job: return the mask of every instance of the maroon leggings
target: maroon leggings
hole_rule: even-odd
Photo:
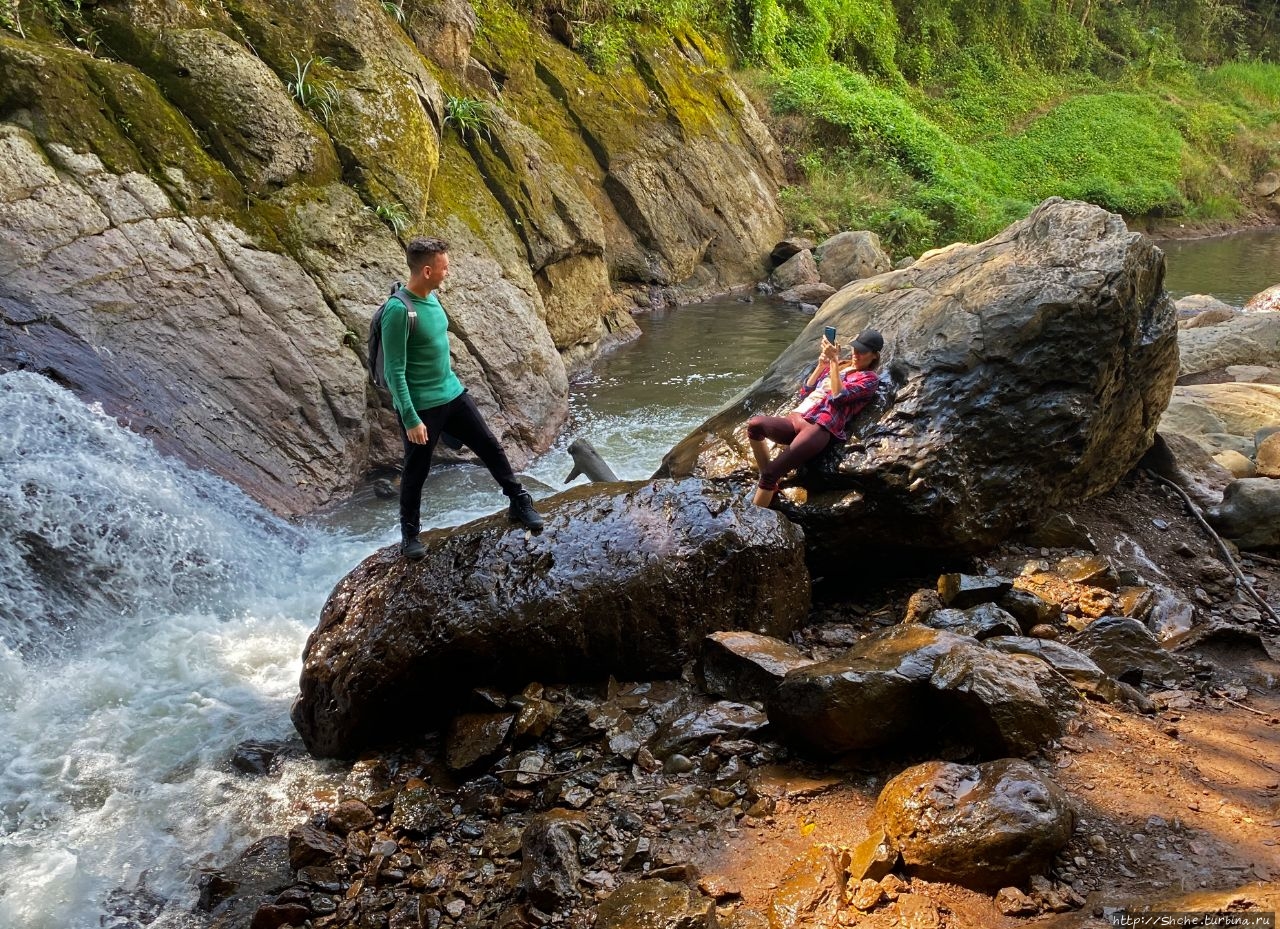
[[[748,438],[755,441],[768,439],[776,443],[789,446],[760,471],[759,487],[766,490],[777,490],[780,480],[788,473],[818,455],[828,444],[832,436],[824,427],[807,421],[797,412],[784,417],[754,416],[747,421]]]

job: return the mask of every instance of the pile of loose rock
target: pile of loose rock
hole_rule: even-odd
[[[470,693],[468,708],[418,750],[355,763],[335,803],[283,837],[264,838],[227,869],[204,877],[201,902],[215,927],[341,926],[418,927],[631,926],[642,912],[648,926],[755,926],[836,925],[856,917],[891,920],[938,912],[917,882],[942,881],[989,893],[1008,915],[1079,908],[1088,888],[1064,879],[1079,851],[1067,847],[1079,818],[1073,803],[1047,774],[1044,756],[1066,738],[1082,696],[1150,711],[1153,704],[1141,688],[1175,686],[1187,676],[1181,662],[1151,632],[1152,599],[1127,590],[1104,560],[1079,557],[1031,564],[1018,576],[948,574],[911,596],[898,621],[887,627],[814,626],[789,642],[742,630],[712,633],[683,681],[554,687],[533,684],[514,694],[483,687]],[[783,874],[763,911],[745,907],[736,888],[698,873],[696,862],[709,837],[770,821],[780,801],[771,783],[783,763],[841,783],[812,760],[850,751],[886,760],[899,773],[885,784],[861,841],[813,846]],[[271,745],[245,745],[235,764],[246,772],[271,770]]]

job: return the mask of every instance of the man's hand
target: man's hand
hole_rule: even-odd
[[[410,442],[415,444],[424,445],[428,443],[428,432],[425,424],[421,423],[407,431],[407,436]]]

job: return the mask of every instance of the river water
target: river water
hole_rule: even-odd
[[[239,741],[291,737],[288,709],[296,690],[301,650],[332,585],[374,548],[395,541],[394,502],[369,499],[297,525],[276,519],[228,484],[158,455],[150,444],[42,377],[18,371],[0,378],[0,629],[0,927],[7,929],[85,929],[102,926],[187,927],[199,869],[226,862],[255,838],[287,829],[342,781],[343,766],[294,757],[269,779],[235,775],[226,760]],[[807,316],[770,301],[727,300],[696,305],[641,319],[642,337],[602,360],[572,391],[570,422],[559,444],[525,472],[538,497],[559,488],[573,464],[563,447],[577,435],[590,439],[622,479],[648,477],[671,444],[749,385],[809,320]],[[1202,261],[1199,249],[1219,251],[1221,241],[1171,244],[1169,287],[1180,292],[1210,292],[1236,303],[1275,282],[1280,233],[1241,239],[1241,250],[1260,248],[1265,264],[1237,296],[1231,250]],[[494,511],[504,502],[482,470],[452,466],[433,473],[425,495],[424,522],[431,526],[457,524]],[[1204,264],[1200,279],[1184,269]],[[145,914],[132,924],[121,912]]]

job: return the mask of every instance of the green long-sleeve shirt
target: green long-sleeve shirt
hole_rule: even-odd
[[[382,316],[382,337],[384,372],[394,405],[407,431],[422,422],[415,410],[432,408],[450,402],[463,392],[463,386],[452,370],[447,335],[448,319],[433,292],[425,298],[411,297],[418,318],[411,338],[408,338],[408,312],[399,297],[390,301]]]

